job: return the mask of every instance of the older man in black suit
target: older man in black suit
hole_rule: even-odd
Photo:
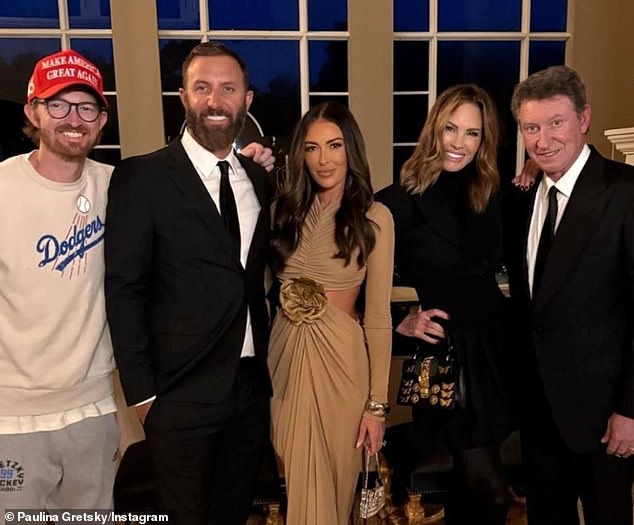
[[[528,476],[528,520],[531,525],[578,525],[577,499],[581,497],[586,525],[632,525],[632,486],[634,467],[634,300],[634,168],[606,159],[585,143],[591,115],[583,84],[575,71],[562,65],[533,74],[515,88],[511,105],[529,154],[544,173],[531,192],[515,194],[508,204],[506,246],[508,257],[512,302],[519,316],[517,334],[518,384],[520,388],[522,441]]]
[[[242,128],[252,98],[245,64],[235,52],[215,42],[196,45],[183,64],[183,86],[179,93],[186,112],[187,129],[180,140],[152,154],[124,160],[115,170],[109,190],[106,248],[106,291],[108,318],[127,402],[136,406],[147,435],[163,504],[179,525],[245,525],[264,448],[268,439],[270,383],[266,365],[268,321],[264,298],[264,271],[269,240],[269,209],[271,190],[265,171],[231,149]]]

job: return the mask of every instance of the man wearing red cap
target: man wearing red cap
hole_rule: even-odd
[[[107,325],[103,289],[103,245],[107,188],[113,167],[87,159],[108,119],[100,70],[75,51],[66,50],[40,59],[28,84],[25,131],[38,147],[34,152],[9,158],[0,164],[0,344],[0,509],[110,508],[118,442],[112,383],[113,356]]]
[[[25,131],[39,149],[0,162],[0,345],[0,509],[110,509],[119,436],[114,415],[116,410],[112,387],[113,353],[106,317],[103,287],[104,271],[104,234],[107,191],[113,167],[86,158],[99,139],[108,116],[100,69],[78,53],[68,50],[47,56],[38,61],[28,84]],[[242,150],[268,169],[272,169],[272,150],[253,144]]]

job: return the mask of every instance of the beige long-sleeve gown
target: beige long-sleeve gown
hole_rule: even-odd
[[[362,324],[326,301],[322,317],[292,322],[282,310],[276,316],[271,335],[269,362],[274,391],[271,407],[273,443],[284,470],[288,496],[287,525],[346,525],[351,512],[357,479],[361,466],[362,450],[355,448],[359,427],[368,399],[386,403],[391,349],[391,323],[389,307],[393,267],[393,222],[390,212],[382,204],[374,203],[366,215],[376,224],[376,244],[364,267],[358,268],[355,255],[346,267],[343,259],[333,257],[337,250],[334,238],[334,216],[339,206],[337,202],[323,208],[316,197],[305,221],[299,245],[279,277],[283,285],[294,278],[308,278],[323,285],[326,291],[356,289],[365,281],[365,308]]]

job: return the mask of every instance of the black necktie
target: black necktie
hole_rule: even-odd
[[[555,233],[555,227],[558,209],[557,195],[559,190],[553,185],[549,190],[548,195],[548,208],[546,218],[542,228],[540,239],[536,256],[533,280],[533,297],[535,297],[539,287],[546,261]]]
[[[226,161],[220,161],[217,163],[221,173],[219,198],[220,200],[220,210],[226,229],[234,240],[239,250],[240,244],[240,229],[237,208],[234,196],[229,180],[229,163]]]

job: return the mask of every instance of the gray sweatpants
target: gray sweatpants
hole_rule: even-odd
[[[54,510],[59,509],[112,509],[112,492],[117,463],[119,435],[114,413],[103,416],[91,417],[58,430],[19,434],[0,435],[0,510],[19,509]]]

